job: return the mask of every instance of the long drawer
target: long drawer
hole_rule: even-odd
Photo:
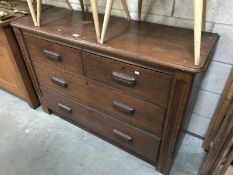
[[[68,71],[75,73],[77,73],[83,75],[84,73],[83,67],[81,50],[80,49],[76,49],[59,44],[53,42],[37,38],[26,34],[25,33],[24,38],[27,44],[27,48],[30,55],[32,59],[35,59],[48,64],[52,66],[56,66]]]
[[[132,65],[109,59],[105,57],[90,53],[84,51],[83,57],[85,64],[87,77],[104,83],[121,90],[129,92],[138,96],[154,103],[164,105],[162,106],[167,106],[170,88],[172,80],[172,76],[167,74],[142,68]]]
[[[111,140],[112,141],[143,157],[151,162],[156,162],[157,154],[159,146],[160,140],[153,136],[142,132],[139,130],[129,126],[123,123],[108,116],[98,112],[90,108],[56,93],[50,92],[44,88],[41,88],[43,96],[44,101],[48,108],[65,117],[87,128],[101,136]]]
[[[60,93],[72,96],[86,103],[91,106],[100,110],[114,117],[127,123],[140,128],[146,131],[156,135],[160,137],[161,135],[165,112],[165,109],[161,107],[137,98],[117,90],[108,87],[94,81],[85,79],[81,77],[78,77],[50,66],[46,65],[33,61],[34,67],[39,81],[41,85],[48,87]]]

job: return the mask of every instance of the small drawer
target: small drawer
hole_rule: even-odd
[[[83,56],[86,67],[86,74],[88,78],[102,82],[118,89],[129,92],[147,100],[160,105],[167,106],[169,94],[170,89],[172,80],[172,76],[167,74],[154,71],[142,68],[110,59],[108,58],[86,52],[84,52]]]
[[[144,130],[160,137],[161,135],[165,113],[166,109],[143,100],[109,87],[101,83],[96,82],[91,80],[86,80],[81,77],[77,77],[70,74],[39,63],[33,62],[35,66],[34,66],[37,73],[38,79],[41,85],[48,87],[60,93],[67,95],[72,96],[114,117],[118,119],[136,127]]]
[[[52,66],[56,66],[65,70],[83,75],[84,75],[82,59],[81,58],[81,50],[61,45],[62,44],[57,44],[53,42],[31,36],[27,34],[24,35],[25,42],[27,46],[28,51],[31,57],[31,58],[50,65]]]
[[[43,96],[44,101],[47,107],[53,111],[75,122],[100,136],[105,138],[110,141],[116,144],[124,147],[131,152],[135,153],[141,156],[152,163],[155,163],[158,151],[160,140],[152,135],[146,134],[137,129],[129,126],[104,114],[96,111],[84,105],[74,101],[68,98],[53,92],[49,91],[45,88],[41,88]]]

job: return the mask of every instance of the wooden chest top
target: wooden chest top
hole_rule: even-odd
[[[184,71],[195,73],[203,71],[207,66],[215,49],[216,44],[219,38],[219,34],[205,32],[203,33],[201,50],[201,63],[198,67],[194,65],[193,56],[193,30],[179,28],[167,26],[145,22],[129,21],[125,19],[117,17],[111,17],[105,44],[103,45],[97,43],[96,38],[92,15],[88,14],[83,15],[81,12],[75,11],[72,12],[66,9],[54,7],[43,12],[42,17],[42,23],[40,28],[34,26],[31,17],[25,17],[13,22],[12,25],[16,27],[21,28],[34,33],[39,33],[59,41],[77,45],[77,46],[81,45],[89,49],[103,52],[111,56],[128,58],[129,60],[151,66],[160,66],[174,70],[178,69]],[[103,17],[101,16],[101,22]]]

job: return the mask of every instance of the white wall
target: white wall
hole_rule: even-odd
[[[205,136],[209,124],[212,117],[221,94],[222,94],[224,86],[228,77],[233,64],[233,0],[207,0],[207,31],[215,32],[219,33],[221,37],[215,54],[207,72],[204,78],[204,80],[200,88],[196,104],[194,108],[190,124],[188,130],[200,136]],[[193,28],[193,0],[143,0],[142,19],[147,21],[180,27],[189,28]],[[118,16],[124,16],[124,14],[120,0],[116,0],[111,14]],[[128,0],[131,17],[136,20],[137,18],[137,0]],[[48,4],[64,7],[67,7],[63,0],[43,0]],[[105,5],[107,0],[97,0],[98,2],[99,11],[103,14]],[[74,9],[80,9],[79,2],[78,0],[71,0]],[[90,0],[84,0],[85,5],[88,10],[90,10]]]

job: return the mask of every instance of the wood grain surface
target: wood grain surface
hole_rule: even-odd
[[[34,85],[43,108],[45,112],[58,114],[67,119],[71,119],[75,123],[102,137],[154,165],[158,171],[168,175],[178,149],[183,127],[187,118],[188,111],[195,98],[192,96],[195,88],[199,86],[201,74],[206,69],[213,55],[219,36],[212,33],[203,33],[201,55],[201,62],[200,66],[195,66],[193,60],[193,31],[189,30],[144,22],[128,21],[122,18],[112,17],[109,26],[105,44],[101,45],[96,42],[95,28],[91,14],[86,14],[84,19],[82,13],[54,7],[46,10],[42,15],[42,24],[40,28],[34,27],[31,18],[26,17],[12,23]],[[57,62],[58,58],[65,53],[65,62]],[[32,49],[31,43],[37,43],[41,47]],[[49,52],[44,52],[44,48],[50,48]],[[56,61],[48,61],[48,57],[55,59]],[[103,21],[103,15],[99,19]],[[132,143],[134,137],[136,141]]]
[[[194,47],[193,42],[193,31],[188,29],[172,27],[145,22],[129,21],[123,18],[116,17],[112,17],[109,23],[108,31],[106,37],[106,41],[104,45],[98,44],[96,41],[95,29],[91,13],[86,15],[84,20],[82,13],[76,11],[70,12],[69,10],[60,8],[48,8],[42,15],[43,20],[40,28],[34,26],[30,17],[23,18],[12,23],[13,26],[25,29],[32,32],[37,33],[39,32],[45,36],[52,38],[55,36],[59,36],[59,40],[84,46],[84,47],[108,54],[120,57],[126,57],[134,61],[144,62],[144,64],[155,65],[160,65],[174,69],[178,69],[193,72],[199,72],[204,70],[207,66],[210,60],[210,56],[215,48],[216,42],[219,38],[219,34],[208,33],[206,32],[202,34],[201,57],[200,66],[194,66],[193,55],[194,55],[193,50]],[[100,15],[100,24],[103,18]]]

